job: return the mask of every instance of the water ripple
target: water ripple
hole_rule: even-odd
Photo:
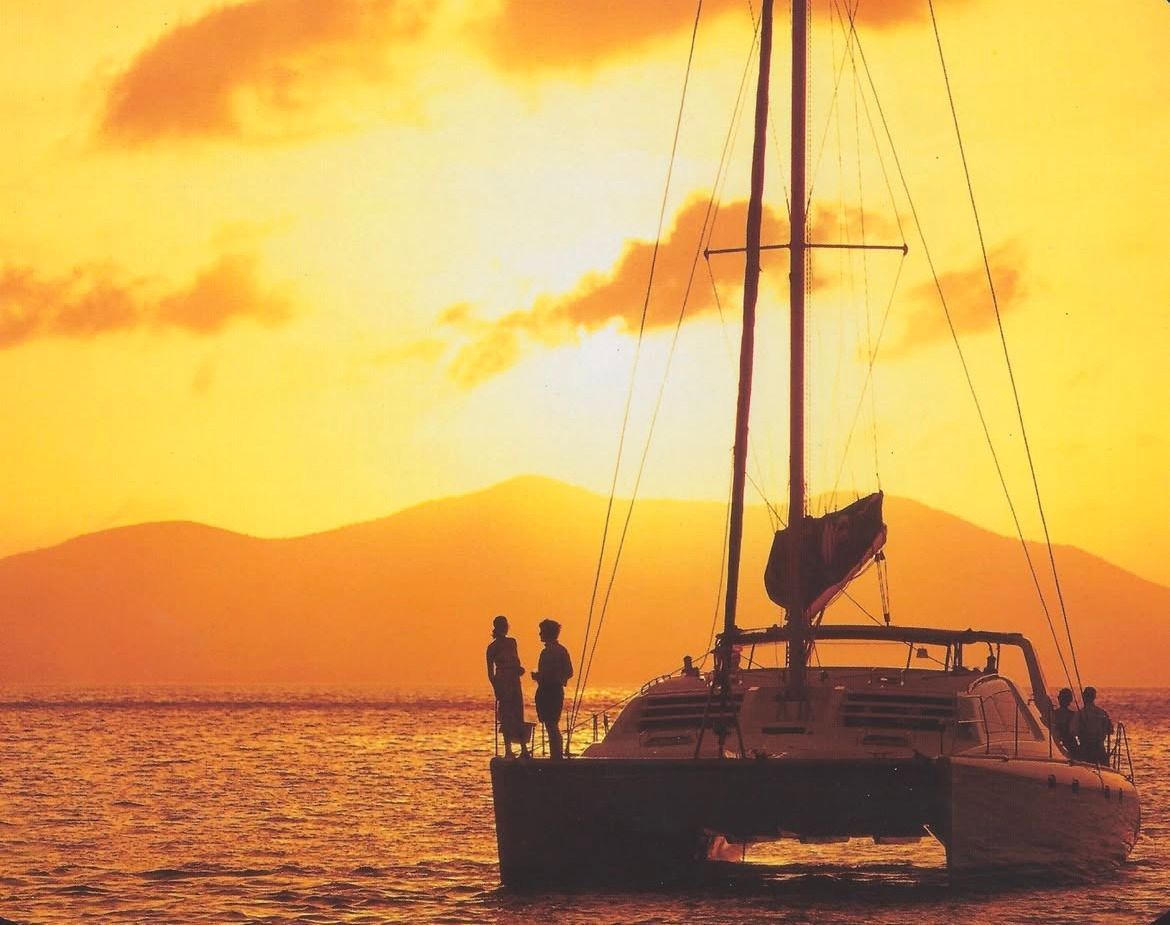
[[[919,923],[1049,922],[1054,908],[1069,925],[1148,923],[1170,907],[1170,781],[1161,773],[1170,758],[1170,699],[1165,692],[1111,692],[1109,706],[1129,727],[1146,823],[1143,839],[1115,881],[1078,888],[1075,897],[1030,883],[950,887],[940,847],[931,842],[887,848],[859,842],[811,848],[786,844],[752,850],[749,865],[732,865],[680,892],[515,893],[499,888],[488,769],[490,705],[480,694],[430,694],[420,699],[392,692],[266,689],[259,691],[151,689],[2,695],[0,734],[7,747],[0,787],[3,910],[9,921],[64,925],[94,917],[112,922],[257,923],[315,922],[344,925],[406,920],[425,923],[675,923],[710,925],[741,921]]]

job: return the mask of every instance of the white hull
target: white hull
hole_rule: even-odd
[[[1090,877],[1123,862],[1137,840],[1140,824],[1140,806],[1135,786],[1119,774],[1087,764],[986,756],[950,758],[949,831],[939,833],[947,848],[948,866],[956,874],[993,869],[1047,868],[1074,877]]]

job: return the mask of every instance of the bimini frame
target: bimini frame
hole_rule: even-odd
[[[944,645],[954,652],[953,665],[962,665],[962,646],[970,644],[1005,645],[1018,648],[1023,655],[1029,676],[1032,698],[1046,724],[1053,709],[1041,667],[1031,643],[1023,634],[968,629],[958,630],[924,627],[869,625],[820,625],[798,628],[789,623],[760,629],[739,629],[719,635],[716,647],[751,646],[770,643],[789,643],[795,638],[816,641],[890,642],[911,645]]]

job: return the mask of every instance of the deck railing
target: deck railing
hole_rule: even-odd
[[[527,745],[533,757],[548,757],[549,753],[546,730],[542,723],[526,722],[525,726],[528,737]],[[611,706],[602,711],[591,714],[592,728],[592,742],[597,742],[609,732]],[[494,754],[497,758],[503,754],[503,735],[499,715],[498,701],[495,706],[494,725]],[[570,742],[567,710],[563,717],[566,724],[562,730],[563,740],[567,748]],[[583,722],[574,727],[575,732],[587,724]]]
[[[525,722],[525,729],[527,737],[526,745],[534,757],[538,755],[547,756],[548,752],[546,737],[543,726],[532,722]],[[502,755],[503,734],[499,714],[498,700],[495,704],[494,723],[494,754],[497,758]],[[537,749],[537,740],[536,729],[540,727],[540,750]],[[517,746],[521,743],[513,743]]]
[[[1106,766],[1133,783],[1134,775],[1131,750],[1125,725],[1119,721],[1107,742],[1108,760]],[[639,695],[675,675],[671,673],[652,678],[639,691],[600,711],[590,714],[593,744],[601,740],[609,731],[611,710],[622,706],[635,696]],[[973,719],[956,719],[956,725],[977,725],[982,727],[986,755],[992,752],[992,730],[987,715],[985,701],[1012,693],[1008,691],[999,691],[989,697],[978,696],[979,716]],[[536,723],[525,723],[530,738],[528,743],[532,756],[548,757],[547,738],[543,726]],[[494,755],[501,756],[502,733],[497,702],[494,720]],[[1018,708],[1014,717],[1012,755],[1019,757],[1020,720]],[[1050,758],[1055,742],[1050,716],[1046,726]],[[566,742],[570,741],[567,725],[564,732]],[[1002,742],[1003,729],[997,729],[996,733]],[[586,723],[579,723],[575,729],[579,729]]]
[[[1109,750],[1109,766],[1116,772],[1123,775],[1126,779],[1132,783],[1134,779],[1134,772],[1126,728],[1123,722],[1117,722]],[[1123,770],[1123,757],[1125,764],[1125,770]]]
[[[644,695],[657,685],[679,675],[679,670],[658,675],[646,682],[636,691],[596,712],[590,713],[588,721],[580,721],[573,727],[574,737],[578,730],[591,724],[592,730],[592,743],[596,743],[608,733],[610,724],[610,716],[613,711],[620,709],[636,697]],[[566,741],[568,741],[568,730],[566,730]]]
[[[1118,721],[1113,732],[1106,742],[1107,762],[1102,766],[1108,768],[1121,775],[1132,783],[1134,779],[1134,772],[1131,749],[1125,724]],[[987,717],[986,701],[1011,692],[999,691],[989,697],[978,696],[979,715],[972,719],[958,720],[959,725],[974,725],[981,728],[986,754],[991,754],[993,731]],[[1051,713],[1045,723],[1049,752],[1049,757],[1053,757],[1056,744],[1056,737],[1053,731],[1053,723]],[[1014,757],[1019,757],[1020,719],[1018,709],[1014,718],[1013,745],[1012,753]],[[1075,751],[1067,754],[1070,759],[1080,761],[1088,761]],[[1002,744],[1004,734],[1007,730],[1001,728],[994,731]]]

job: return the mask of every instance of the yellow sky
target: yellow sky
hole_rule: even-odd
[[[380,0],[179,0],[15,0],[6,12],[0,92],[0,395],[4,396],[0,554],[119,524],[183,517],[269,537],[324,529],[533,471],[605,491],[608,487],[695,6],[682,0],[585,4]],[[938,0],[940,25],[1051,533],[1166,584],[1170,285],[1164,230],[1170,207],[1170,75],[1163,64],[1170,14],[1165,4],[1017,4],[1005,0]],[[938,304],[902,192],[890,201],[847,70],[835,109],[828,75],[817,77],[811,136],[864,138],[818,160],[813,196],[822,235],[846,229],[861,151],[867,236],[900,239],[895,212],[902,216],[910,249],[874,375],[881,486],[1007,533],[1012,525]],[[1040,534],[960,168],[925,4],[862,2],[863,45],[940,274],[944,274],[1007,478],[1029,536]],[[641,491],[658,496],[721,498],[727,487],[740,264],[717,257],[722,324],[701,264]],[[711,189],[751,35],[747,2],[707,2],[667,210],[663,272],[685,273],[695,240],[685,234]],[[843,308],[842,291],[861,288],[861,264],[818,255],[814,331],[812,492],[831,489],[863,377],[864,312]],[[756,479],[774,502],[785,499],[784,266],[777,258],[765,283],[754,423]],[[678,308],[664,299],[653,303],[623,485],[629,488]],[[874,444],[867,398],[844,471],[848,489],[872,487]],[[746,191],[748,141],[741,125],[723,198],[727,217]],[[871,324],[879,322],[899,258],[870,258]],[[785,42],[778,33],[775,138],[785,147]],[[771,207],[783,214],[782,150],[768,160]],[[813,56],[842,54],[840,29],[819,37]],[[715,241],[736,244],[740,229],[724,221]]]

